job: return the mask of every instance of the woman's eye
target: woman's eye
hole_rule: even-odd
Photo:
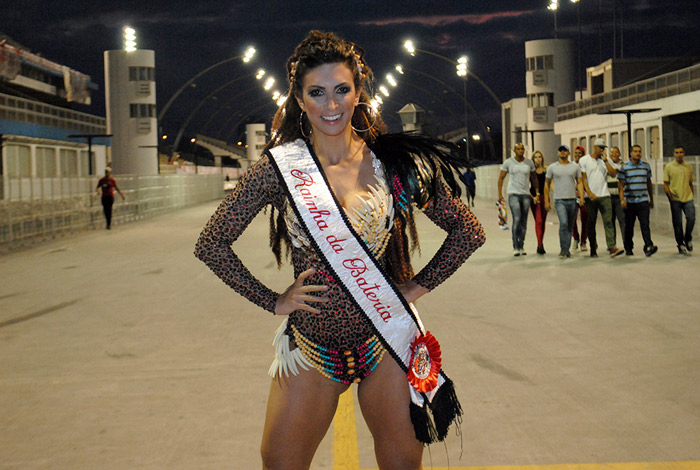
[[[311,90],[308,94],[312,97],[318,97],[323,95],[322,91],[318,89],[313,89],[315,90]]]
[[[350,92],[350,87],[346,86],[342,86],[337,89],[337,93],[342,94],[346,94]]]

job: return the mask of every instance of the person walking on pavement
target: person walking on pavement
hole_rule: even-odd
[[[608,187],[611,195],[612,217],[613,232],[616,241],[617,230],[616,221],[620,228],[621,239],[624,240],[625,224],[625,216],[621,206],[618,185],[618,181],[617,177],[608,175],[607,179],[608,183]],[[618,171],[622,166],[621,153],[618,147],[615,146],[611,148],[610,153],[609,164]]]
[[[537,186],[531,186],[530,192],[533,199],[538,198],[538,202],[532,204],[531,207],[535,223],[535,228],[537,240],[537,253],[543,256],[546,252],[543,245],[547,213],[545,209],[542,195],[544,191],[547,166],[544,162],[544,158],[541,151],[537,150],[533,154],[532,160],[535,166],[535,174],[537,181]],[[537,198],[537,193],[541,195]]]
[[[462,179],[465,185],[466,190],[467,202],[468,206],[474,207],[476,184],[475,182],[477,178],[475,172],[469,167],[462,175]]]
[[[675,237],[679,253],[684,254],[693,251],[692,234],[695,222],[694,189],[693,185],[694,177],[693,166],[684,161],[685,151],[684,146],[676,146],[674,150],[674,161],[664,167],[664,190],[669,200]],[[682,214],[685,215],[686,223],[685,232],[683,228]]]
[[[573,223],[573,229],[572,233],[574,242],[574,249],[576,250],[580,249],[581,252],[587,251],[588,229],[588,213],[585,205],[582,206],[576,205],[576,214]],[[575,147],[573,154],[573,162],[577,164],[579,163],[581,157],[585,156],[585,148],[579,145]],[[577,221],[580,217],[581,224],[581,231],[578,230]],[[584,191],[584,199],[587,199]]]
[[[579,161],[583,177],[583,186],[589,198],[586,202],[588,214],[588,232],[591,257],[597,257],[597,249],[596,224],[598,212],[600,212],[604,227],[607,247],[611,257],[616,257],[624,251],[616,246],[612,222],[612,208],[610,194],[607,182],[607,175],[614,176],[618,173],[610,164],[605,153],[606,144],[603,139],[599,138],[593,142],[593,150],[590,155],[583,156]]]
[[[630,160],[624,164],[617,173],[622,208],[625,210],[625,225],[624,248],[627,256],[633,256],[633,239],[635,219],[638,219],[644,242],[644,253],[648,257],[654,254],[659,248],[653,244],[650,232],[649,222],[650,210],[654,205],[653,195],[652,172],[650,165],[646,162],[641,162],[642,148],[638,145],[634,145],[630,154]]]
[[[558,149],[559,161],[549,166],[547,170],[543,195],[545,208],[548,212],[551,207],[549,198],[551,181],[554,181],[554,195],[555,206],[559,220],[560,258],[571,258],[570,250],[573,225],[576,215],[577,197],[579,206],[584,206],[582,178],[582,173],[578,164],[569,161],[570,150],[567,145],[561,145]]]
[[[499,201],[503,200],[503,182],[507,173],[510,177],[507,190],[508,194],[508,201],[513,219],[512,238],[514,256],[526,255],[524,248],[524,243],[527,227],[527,215],[529,211],[531,199],[530,186],[537,188],[537,180],[535,174],[535,166],[532,160],[525,158],[525,148],[523,143],[516,143],[513,149],[514,156],[507,159],[502,165],[498,181],[498,195]],[[536,189],[536,193],[533,199],[536,205],[539,201],[539,189]]]
[[[116,189],[123,201],[126,198],[119,188],[115,179],[111,177],[112,172],[110,168],[106,168],[104,177],[99,180],[96,188],[98,195],[101,195],[101,202],[103,207],[103,211],[106,222],[106,229],[111,230],[112,211],[114,200],[114,190]]]

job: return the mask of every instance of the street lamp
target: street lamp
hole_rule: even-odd
[[[464,112],[465,122],[465,136],[469,136],[468,123],[467,89],[468,60],[467,56],[461,56],[458,60],[456,67],[457,75],[463,79],[463,92],[465,100]],[[470,144],[467,138],[465,141],[466,148],[465,151],[467,161],[469,161],[470,155]]]
[[[557,12],[559,5],[558,0],[550,0],[550,4],[547,7],[547,9],[554,12],[554,34],[555,40],[557,37]]]

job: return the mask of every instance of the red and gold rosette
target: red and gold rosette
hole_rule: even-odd
[[[412,354],[407,375],[409,381],[416,390],[423,393],[429,392],[437,386],[439,373],[441,369],[441,351],[439,343],[436,339],[429,331],[423,335],[419,335],[410,345]]]

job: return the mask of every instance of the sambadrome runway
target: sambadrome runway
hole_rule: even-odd
[[[272,335],[281,320],[256,308],[221,283],[192,253],[198,233],[216,206],[214,202],[152,220],[79,235],[0,258],[0,469],[191,470],[260,468],[259,447],[268,388]],[[700,470],[700,250],[692,256],[678,255],[672,237],[651,233],[660,251],[649,259],[641,255],[591,259],[582,252],[567,260],[559,260],[556,215],[550,213],[545,242],[547,256],[535,255],[534,223],[530,217],[525,257],[513,258],[509,233],[498,229],[493,201],[478,200],[475,210],[485,227],[488,241],[457,274],[417,303],[425,325],[441,342],[446,373],[454,380],[465,412],[461,436],[452,431],[445,444],[434,445],[425,453],[424,468],[591,470]],[[352,394],[343,395],[336,418],[314,461],[312,469],[376,469],[371,439]],[[290,267],[278,271],[268,247],[267,216],[260,215],[234,247],[255,275],[279,292],[291,282]],[[414,260],[418,269],[442,241],[442,231],[420,218],[422,256]]]

